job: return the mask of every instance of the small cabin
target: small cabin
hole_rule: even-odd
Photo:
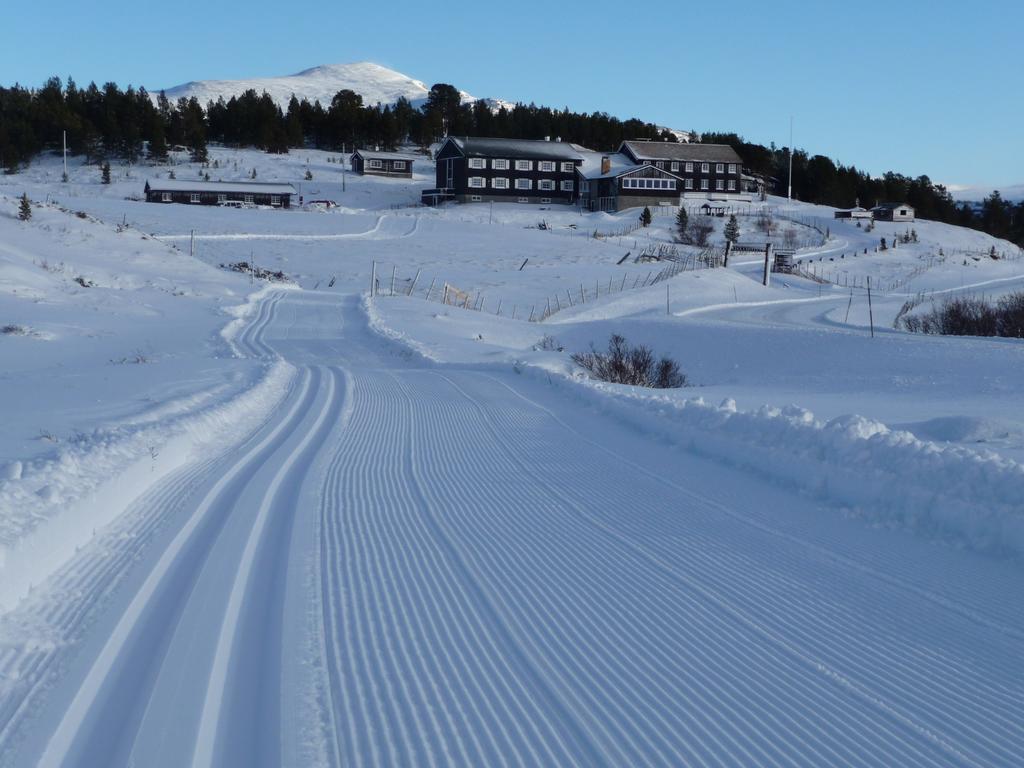
[[[835,219],[873,219],[873,213],[861,207],[856,207],[851,209],[844,209],[836,210],[834,214]]]
[[[389,177],[407,178],[411,179],[414,159],[412,155],[390,152],[364,150],[360,149],[355,151],[350,158],[352,170],[359,175],[371,175]]]
[[[911,206],[905,203],[885,203],[874,207],[871,211],[875,220],[881,221],[900,222],[915,222],[915,209]]]
[[[289,208],[296,191],[291,184],[281,183],[247,182],[228,182],[196,180],[159,179],[146,182],[144,189],[147,202],[176,203],[199,205],[218,205],[227,207],[266,206],[280,208]]]

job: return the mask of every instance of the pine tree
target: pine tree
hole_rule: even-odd
[[[688,226],[688,215],[686,209],[680,206],[676,219],[676,228],[679,239],[685,239]]]
[[[304,177],[306,181],[310,181],[313,180],[313,175],[309,169],[307,169]]]
[[[257,175],[256,169],[254,167],[251,172],[250,178],[252,179],[256,179]]]
[[[649,207],[645,207],[640,216],[640,221],[643,227],[647,227],[651,224],[652,220],[652,214]]]
[[[727,241],[734,244],[738,241],[740,234],[739,226],[735,214],[731,214],[729,219],[724,229],[724,236]]]
[[[31,205],[27,193],[24,192],[20,200],[18,218],[23,221],[27,221],[31,219],[32,213]]]
[[[111,169],[109,161],[105,161],[101,167],[101,179],[103,184],[108,185],[111,183]]]

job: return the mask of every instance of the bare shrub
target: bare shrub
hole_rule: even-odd
[[[928,312],[918,315],[906,314],[900,318],[900,325],[908,332],[943,335],[994,336],[1018,338],[1024,338],[1024,292],[1018,292],[1002,297],[994,304],[982,297],[966,296],[948,298],[941,305],[933,306]]]
[[[713,222],[709,216],[701,215],[692,217],[687,224],[684,234],[679,238],[682,243],[702,247],[707,245],[709,237],[714,230]]]
[[[7,335],[26,335],[29,333],[29,329],[24,326],[16,324],[6,324],[0,328],[0,334]]]
[[[548,334],[545,334],[542,338],[533,348],[536,351],[553,351],[560,352],[564,351],[564,347],[555,337]]]
[[[650,348],[644,345],[630,345],[625,338],[617,334],[611,334],[606,352],[598,352],[592,344],[589,352],[575,353],[570,358],[598,380],[615,383],[656,388],[677,388],[686,386],[687,380],[675,361],[667,357],[656,360],[654,354]]]

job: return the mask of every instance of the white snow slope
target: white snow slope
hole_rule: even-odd
[[[330,210],[232,210],[134,202],[143,176],[166,170],[120,168],[107,188],[92,168],[76,167],[67,186],[50,159],[0,183],[0,323],[25,329],[0,335],[0,536],[0,766],[683,765],[1016,766],[1024,749],[1024,614],[1019,597],[1024,556],[1019,380],[1024,351],[1018,340],[924,338],[892,329],[892,318],[911,294],[1013,289],[1024,283],[1024,259],[986,236],[917,221],[920,242],[875,255],[862,250],[897,228],[835,225],[829,241],[799,253],[831,278],[892,286],[873,296],[874,339],[864,292],[784,275],[761,287],[753,257],[633,290],[657,265],[618,260],[650,243],[667,243],[672,216],[620,239],[591,236],[630,224],[636,212],[612,215],[511,205],[392,209],[422,182],[347,177],[321,152],[278,157],[213,149],[222,176],[298,180],[309,169],[308,196],[340,203]],[[696,387],[658,392],[586,381],[567,357],[615,331],[677,357]],[[214,264],[249,259],[290,274],[294,284],[259,286]],[[542,324],[523,321],[528,306],[583,295]],[[441,305],[435,298],[445,282],[471,295],[480,311]],[[828,216],[828,210],[773,200],[775,215]],[[30,222],[16,222],[14,192],[41,199]],[[373,261],[383,296],[365,298]],[[982,255],[993,245],[1008,251],[999,261]],[[757,218],[740,217],[748,240]],[[35,436],[42,423],[57,443]]]

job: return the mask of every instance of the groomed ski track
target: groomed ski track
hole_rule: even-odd
[[[288,397],[255,435],[159,483],[0,626],[0,766],[524,765],[1013,766],[1024,752],[1024,637],[1019,566],[867,525],[652,439],[566,395],[566,387],[505,371],[426,365],[371,333],[356,298],[290,291],[270,295],[235,343],[249,357],[287,360],[296,370]],[[18,626],[44,627],[52,643],[18,645]]]

